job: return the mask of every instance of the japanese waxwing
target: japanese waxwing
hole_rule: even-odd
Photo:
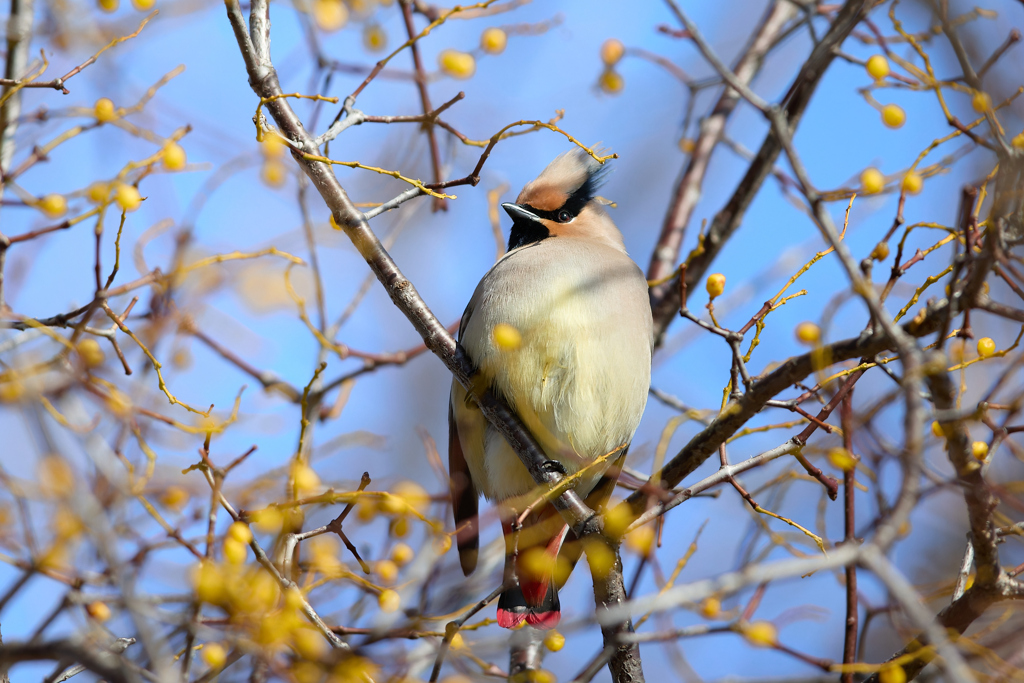
[[[486,383],[509,404],[544,449],[570,476],[586,467],[574,490],[595,509],[607,503],[624,457],[645,408],[650,382],[653,342],[653,323],[645,275],[627,254],[621,235],[596,194],[603,166],[584,150],[577,148],[559,156],[511,202],[501,205],[513,221],[507,252],[481,279],[461,319],[459,339]],[[449,456],[451,491],[461,565],[467,576],[477,566],[479,493],[497,504],[506,540],[505,586],[498,604],[498,624],[510,629],[525,621],[538,628],[552,629],[561,618],[557,591],[580,555],[580,543],[562,543],[573,535],[552,505],[539,500],[541,492],[512,448],[487,421],[464,387],[453,381],[449,413]]]

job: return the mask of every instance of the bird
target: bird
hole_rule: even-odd
[[[546,456],[574,478],[574,489],[593,509],[600,509],[608,502],[626,452],[643,415],[649,391],[653,348],[653,324],[646,277],[626,251],[621,234],[605,207],[609,203],[597,195],[606,168],[584,149],[577,147],[556,157],[536,178],[525,186],[514,203],[501,204],[512,221],[507,251],[479,281],[459,324],[459,341],[479,372],[476,381],[505,400],[536,439]],[[449,459],[450,489],[461,568],[467,577],[476,568],[479,543],[479,495],[495,503],[502,523],[506,547],[505,568],[497,615],[501,627],[516,628],[524,621],[539,629],[553,629],[561,619],[558,593],[583,549],[553,506],[541,498],[542,491],[504,437],[489,424],[465,387],[453,380],[449,408]]]

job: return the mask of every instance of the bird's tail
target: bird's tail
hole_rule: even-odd
[[[510,629],[519,626],[523,621],[539,629],[548,630],[556,627],[560,619],[560,606],[556,585],[565,582],[556,580],[559,550],[566,535],[568,528],[551,506],[545,506],[551,510],[529,515],[521,530],[514,532],[512,520],[502,520],[506,543],[505,581],[510,587],[499,596],[497,614],[499,626]]]

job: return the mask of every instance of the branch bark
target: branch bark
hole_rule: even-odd
[[[41,642],[15,643],[0,645],[0,669],[5,671],[10,665],[22,662],[39,661],[63,661],[76,662],[111,683],[138,683],[140,679],[121,657],[102,648],[84,644],[70,640],[57,640]]]

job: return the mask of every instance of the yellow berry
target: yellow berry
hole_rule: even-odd
[[[378,667],[372,660],[357,656],[349,656],[341,659],[340,663],[335,666],[329,679],[330,683],[362,683],[366,681],[373,681],[378,679]]]
[[[903,190],[908,194],[914,195],[919,193],[923,186],[923,179],[917,172],[911,171],[903,178],[902,185]]]
[[[356,506],[356,513],[359,520],[366,522],[370,521],[379,513],[379,506],[378,502],[375,498],[367,497],[363,497],[358,499]]]
[[[756,646],[761,647],[772,647],[777,641],[777,629],[772,623],[765,621],[758,621],[746,625],[742,627],[742,631],[747,641]]]
[[[406,565],[414,558],[415,553],[411,547],[404,543],[398,543],[392,548],[391,557],[392,561],[399,567]]]
[[[304,598],[301,590],[296,587],[291,587],[286,589],[284,594],[285,604],[288,609],[295,611],[302,609],[304,602]]]
[[[283,163],[274,159],[267,159],[264,163],[261,170],[261,178],[265,184],[271,187],[280,187],[285,183],[287,173],[286,168]]]
[[[123,211],[130,212],[137,210],[141,203],[141,196],[137,188],[132,185],[124,183],[120,183],[115,190],[115,201]]]
[[[882,112],[882,120],[885,125],[890,128],[897,129],[904,125],[906,118],[904,110],[896,104],[888,104],[883,107]]]
[[[869,75],[876,80],[881,80],[887,77],[890,72],[890,67],[887,58],[882,55],[873,55],[867,60],[866,69]]]
[[[409,533],[409,525],[408,518],[403,515],[392,519],[389,527],[389,531],[391,535],[397,538],[403,538]]]
[[[299,495],[309,495],[315,493],[320,486],[320,481],[318,476],[312,468],[304,464],[297,464],[293,469],[293,479],[296,490]]]
[[[610,38],[603,43],[600,50],[601,59],[604,64],[609,67],[613,66],[619,62],[623,57],[625,52],[625,48],[623,44],[620,40],[614,38]]]
[[[398,497],[409,507],[422,514],[428,511],[431,502],[430,496],[422,486],[412,481],[405,480],[397,482],[392,488],[391,491],[393,495]],[[404,508],[401,512],[405,512]]]
[[[944,430],[938,421],[933,421],[931,425],[931,430],[934,436],[941,438],[945,436]]]
[[[86,196],[89,201],[96,204],[100,204],[104,202],[108,199],[110,192],[110,186],[108,183],[100,182],[91,183],[86,190]]]
[[[227,536],[238,541],[240,543],[247,544],[252,540],[253,536],[251,530],[244,522],[236,521],[231,524],[227,531]]]
[[[166,488],[161,496],[160,501],[165,507],[175,511],[179,511],[188,503],[190,496],[188,491],[178,486],[170,486]]]
[[[506,351],[511,351],[519,348],[522,342],[522,338],[520,332],[512,325],[505,323],[498,323],[492,330],[492,339],[499,350]]]
[[[596,578],[601,579],[606,578],[615,566],[616,560],[615,552],[603,541],[599,539],[585,539],[584,546],[589,564],[592,573]]]
[[[114,103],[108,98],[101,98],[94,104],[94,115],[97,120],[101,122],[108,122],[117,118]]]
[[[57,218],[63,215],[67,212],[67,203],[66,198],[62,195],[54,193],[55,194],[49,194],[44,197],[38,202],[37,207],[50,218]]]
[[[557,678],[553,673],[547,670],[539,669],[538,670],[531,672],[530,679],[530,683],[557,683]]]
[[[79,341],[76,346],[76,350],[84,365],[88,368],[94,368],[103,364],[105,356],[98,342],[92,338],[86,338]]]
[[[687,154],[692,154],[695,148],[695,143],[693,139],[685,137],[680,139],[679,144],[679,150]]]
[[[264,533],[276,534],[280,532],[283,526],[284,519],[282,513],[279,508],[272,506],[253,512],[250,516],[254,524],[258,530]]]
[[[397,564],[391,560],[382,560],[375,563],[374,571],[383,583],[390,584],[394,582],[397,578],[399,570]]]
[[[854,470],[856,466],[856,458],[848,451],[844,448],[832,448],[828,454],[828,459],[833,466],[845,472]]]
[[[977,351],[979,356],[983,358],[991,357],[996,351],[996,345],[993,339],[988,337],[985,337],[978,340],[977,345]]]
[[[507,35],[505,31],[499,28],[492,27],[486,29],[481,35],[480,45],[482,50],[489,54],[500,54],[505,50],[507,43]]]
[[[617,505],[608,505],[604,517],[604,532],[610,538],[615,539],[619,539],[636,518],[631,509],[628,505]]]
[[[315,22],[320,29],[330,32],[335,31],[343,27],[348,22],[348,10],[341,0],[314,0],[312,12]]]
[[[315,570],[326,575],[337,575],[344,569],[342,563],[338,560],[339,548],[338,541],[332,536],[325,535],[314,538],[311,542],[310,547],[312,558],[312,564]]]
[[[656,535],[652,526],[648,525],[639,528],[625,537],[625,545],[640,555],[649,555],[654,545]]]
[[[173,171],[181,170],[185,167],[187,160],[187,156],[185,150],[178,143],[169,141],[164,144],[162,151],[163,152],[162,159],[163,166],[168,170]]]
[[[560,651],[564,647],[565,641],[565,636],[555,630],[551,630],[545,637],[543,642],[545,646],[549,651],[556,652]]]
[[[610,67],[602,72],[599,78],[599,86],[606,93],[614,95],[620,93],[624,88],[624,79],[620,74]]]
[[[371,52],[375,52],[383,50],[387,44],[387,36],[385,31],[379,24],[373,23],[369,23],[364,26],[363,33],[363,44],[366,49]]]
[[[819,326],[812,322],[802,322],[796,327],[795,334],[797,339],[802,343],[808,345],[816,345],[820,342],[821,336],[821,332]]]
[[[102,623],[108,620],[111,615],[111,611],[108,605],[101,601],[89,602],[85,607],[86,613],[95,620]]]
[[[534,546],[521,552],[520,567],[524,578],[530,580],[539,580],[551,575],[555,568],[556,558],[548,553],[544,547]]]
[[[224,539],[223,549],[224,557],[227,562],[234,565],[239,565],[244,564],[248,554],[247,546],[233,537],[229,537]]]
[[[1012,146],[1018,149],[1024,149],[1024,131],[1014,137],[1011,141]]]
[[[385,589],[378,595],[378,603],[382,611],[389,613],[397,611],[400,607],[401,603],[400,595],[395,590],[389,589]]]
[[[198,566],[193,577],[193,581],[197,596],[200,601],[216,604],[222,602],[226,595],[225,578],[223,572],[219,566],[209,561],[203,561]]]
[[[438,61],[441,71],[452,77],[460,79],[466,79],[470,78],[474,75],[476,66],[475,59],[471,54],[452,49],[446,49],[441,52],[438,57]]]
[[[889,245],[885,242],[879,242],[874,248],[869,256],[874,260],[880,262],[885,260],[889,256],[890,250]]]
[[[461,633],[456,632],[452,637],[450,641],[450,647],[455,650],[460,650],[465,648],[465,642],[464,638]]]
[[[897,664],[890,664],[882,667],[879,671],[878,678],[880,683],[906,683],[907,677],[903,668]]]
[[[973,456],[979,460],[983,460],[987,457],[989,450],[988,444],[983,441],[976,441],[972,443],[971,450]]]
[[[329,217],[329,225],[335,230],[342,230],[341,226],[337,222],[332,213]]]
[[[721,603],[719,599],[714,597],[710,597],[701,602],[701,614],[708,619],[714,619],[718,618],[721,612]]]
[[[712,299],[713,298],[720,296],[724,291],[726,280],[725,274],[715,273],[707,277],[706,285],[706,289]]]
[[[297,683],[321,683],[324,679],[324,675],[321,666],[315,661],[305,660],[296,662],[290,667],[291,678]]]
[[[277,603],[280,596],[280,587],[276,580],[261,567],[257,566],[251,568],[244,577],[240,585],[242,589],[239,593],[243,607],[246,611],[268,613]]]
[[[306,627],[298,628],[292,633],[292,640],[296,651],[307,660],[318,661],[328,652],[329,648],[327,643],[322,635],[312,628]]]
[[[261,146],[261,152],[266,159],[281,159],[287,150],[287,145],[279,135],[273,134],[269,134],[264,137]]]
[[[986,93],[982,91],[978,91],[973,94],[971,105],[974,110],[979,113],[984,113],[991,108],[991,97]]]
[[[152,8],[155,4],[155,0],[132,0],[132,4],[135,9],[139,11],[146,11]]]
[[[115,12],[118,8],[119,4],[119,0],[98,0],[97,3],[98,7],[102,10],[109,13]]]
[[[214,669],[220,669],[225,665],[227,658],[227,652],[223,646],[217,643],[206,643],[202,649],[202,656],[207,665]]]
[[[860,177],[861,189],[864,194],[876,194],[882,191],[885,186],[885,177],[880,171],[874,168],[868,168],[863,171]]]

